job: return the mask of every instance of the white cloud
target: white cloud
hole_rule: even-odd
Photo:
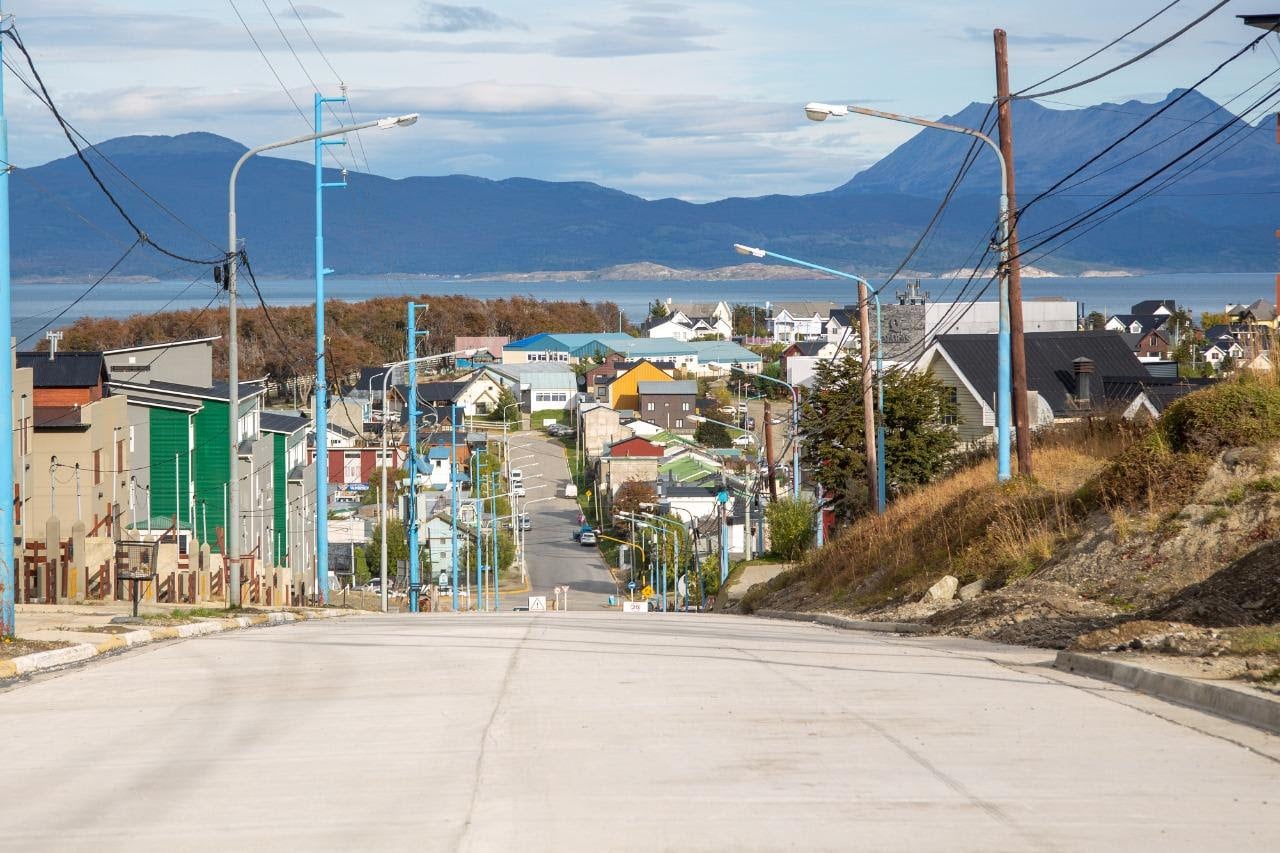
[[[455,5],[430,2],[420,2],[419,7],[419,16],[417,27],[423,31],[437,33],[458,33],[476,31],[497,31],[513,29],[527,29],[523,23],[502,16],[484,7]]]

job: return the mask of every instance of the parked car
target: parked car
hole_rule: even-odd
[[[598,544],[598,539],[596,533],[592,530],[582,530],[579,535],[579,544],[585,547],[594,546]]]
[[[514,482],[511,490],[513,495],[517,497],[525,497],[527,492],[525,487],[522,482]]]
[[[743,447],[750,446],[753,442],[753,437],[750,433],[745,433],[732,440],[733,445]]]
[[[525,531],[533,529],[533,524],[532,519],[529,513],[521,513],[520,518],[520,529]]]

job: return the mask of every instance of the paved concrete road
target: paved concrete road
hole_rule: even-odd
[[[732,850],[1273,850],[1280,833],[1280,744],[1268,735],[1081,679],[1018,664],[1046,656],[956,640],[879,638],[746,617],[601,613],[361,617],[234,634],[143,650],[0,693],[6,785],[0,848],[16,850]]]
[[[578,527],[578,504],[572,499],[561,497],[570,477],[563,446],[548,440],[539,433],[526,433],[512,439],[513,446],[524,445],[525,449],[513,452],[513,458],[533,453],[534,459],[514,463],[524,471],[529,486],[545,483],[554,484],[554,488],[532,489],[527,497],[531,500],[556,495],[553,499],[529,504],[529,511],[533,520],[533,529],[526,533],[527,563],[532,595],[551,595],[555,586],[564,585],[570,586],[570,608],[596,610],[606,604],[608,595],[617,593],[616,587],[596,548],[582,547],[571,536]]]

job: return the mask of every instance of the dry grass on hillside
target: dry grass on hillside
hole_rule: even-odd
[[[896,501],[884,515],[863,518],[822,549],[813,553],[787,580],[805,580],[809,591],[850,607],[873,606],[902,597],[922,594],[939,575],[950,572],[966,582],[983,577],[997,585],[1028,574],[1051,557],[1057,547],[1074,536],[1088,507],[1079,494],[1101,472],[1124,439],[1114,436],[1073,446],[1056,443],[1036,449],[1032,457],[1037,479],[997,485],[994,460],[981,463]],[[773,586],[777,590],[788,583],[780,578]]]

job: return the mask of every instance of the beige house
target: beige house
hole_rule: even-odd
[[[594,459],[600,456],[604,448],[616,441],[631,435],[631,431],[622,426],[620,412],[607,406],[598,404],[583,404],[578,411],[578,432],[583,449],[589,459]]]

